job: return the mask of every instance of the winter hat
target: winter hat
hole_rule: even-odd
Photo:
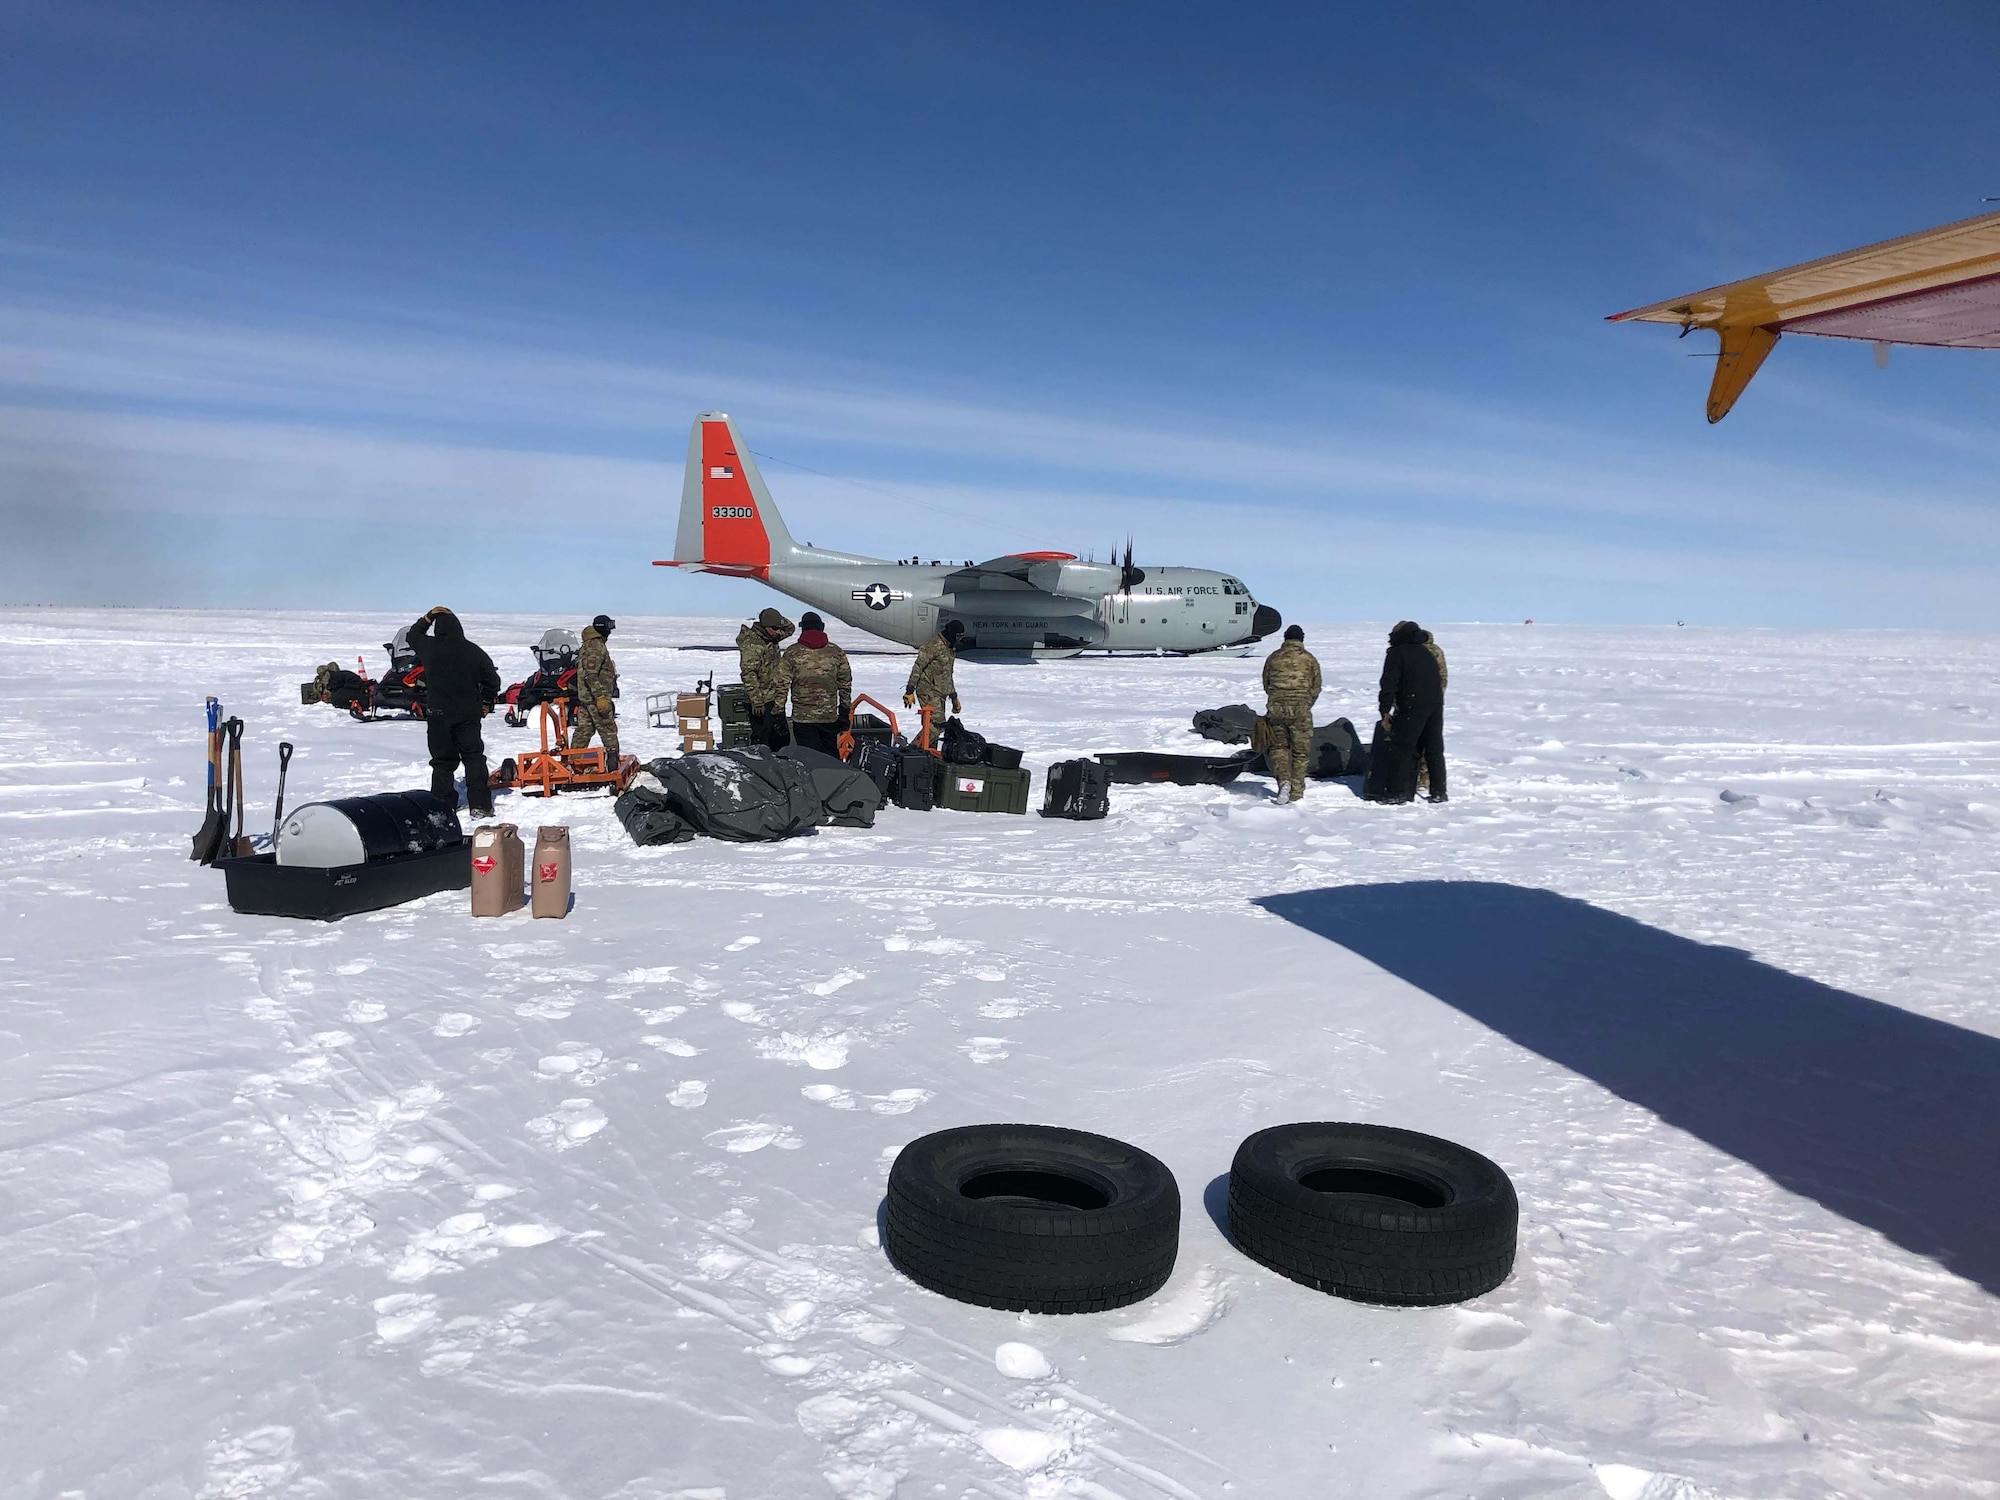
[[[801,630],[824,631],[824,621],[818,613],[813,611],[807,611],[801,616],[800,623]]]
[[[597,630],[600,636],[607,636],[617,627],[614,619],[606,614],[600,614],[592,620],[592,627]]]
[[[941,633],[946,640],[955,645],[963,636],[966,631],[962,621],[953,620],[946,623],[942,628]]]
[[[758,614],[756,623],[764,629],[789,634],[793,628],[792,623],[773,607],[766,607]]]
[[[1302,627],[1296,624],[1287,627],[1282,635],[1285,640],[1303,642],[1305,637]]]

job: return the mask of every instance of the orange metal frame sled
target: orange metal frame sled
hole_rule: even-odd
[[[900,726],[895,712],[886,705],[866,695],[858,695],[850,704],[850,725],[853,712],[865,704],[877,710],[886,718],[893,736],[900,736]],[[925,705],[921,710],[922,743],[909,748],[921,748],[936,757],[937,753],[931,746],[932,735],[930,709]],[[840,758],[844,761],[850,758],[854,747],[854,738],[851,729],[841,731],[836,742]]]
[[[558,698],[538,705],[540,749],[520,755],[513,777],[494,783],[513,787],[525,795],[553,796],[559,792],[603,787],[620,794],[628,788],[640,768],[635,755],[621,755],[615,765],[609,764],[607,753],[601,745],[578,749],[567,748],[570,726],[567,702]]]

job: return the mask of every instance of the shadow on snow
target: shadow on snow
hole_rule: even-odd
[[[1261,898],[1263,908],[1360,955],[1520,1044],[1590,1079],[1800,1193],[1991,1290],[2000,1293],[2000,1196],[1992,1188],[2000,1157],[2000,1040],[1827,986],[1756,961],[1741,950],[1698,943],[1549,891],[1497,883],[1414,882],[1329,888]]]

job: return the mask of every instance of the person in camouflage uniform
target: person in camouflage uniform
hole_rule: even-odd
[[[601,737],[609,769],[619,764],[620,748],[614,704],[618,691],[617,668],[608,651],[607,638],[615,627],[615,620],[601,613],[582,633],[576,680],[576,705],[569,748],[586,748],[594,734]]]
[[[815,611],[801,616],[799,640],[781,655],[776,675],[781,705],[788,697],[793,742],[837,756],[839,732],[848,725],[852,699],[852,670],[845,651],[826,637],[823,620]]]
[[[963,713],[955,687],[954,673],[956,649],[964,634],[963,622],[951,620],[920,648],[906,683],[903,699],[905,708],[918,707],[929,710],[929,732],[922,736],[923,748],[929,749],[942,720],[943,703],[949,699],[953,713]]]
[[[1426,629],[1422,633],[1422,642],[1437,664],[1441,694],[1448,686],[1448,668],[1444,654],[1435,641],[1431,632]],[[1430,757],[1426,755],[1418,759],[1417,790],[1429,800],[1449,800],[1433,793],[1430,776]]]
[[[736,640],[740,664],[740,679],[746,691],[751,721],[751,743],[778,749],[788,741],[783,731],[785,696],[777,681],[780,653],[778,643],[793,633],[794,625],[776,609],[767,607],[760,612],[757,619],[742,626]]]
[[[1266,719],[1271,741],[1266,753],[1276,783],[1279,802],[1297,802],[1304,796],[1306,773],[1312,761],[1313,735],[1312,709],[1323,688],[1319,663],[1305,648],[1303,628],[1293,624],[1285,629],[1283,644],[1264,663],[1262,678],[1267,697]]]

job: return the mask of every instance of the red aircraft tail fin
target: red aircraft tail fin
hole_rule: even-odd
[[[763,576],[773,560],[781,560],[797,550],[749,452],[732,419],[720,412],[703,412],[696,417],[690,437],[673,565],[746,576]]]

